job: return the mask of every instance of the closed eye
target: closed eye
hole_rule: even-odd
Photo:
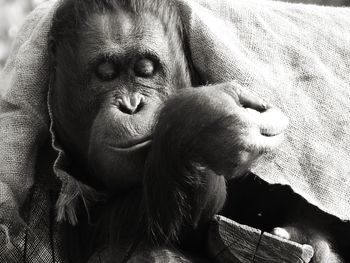
[[[152,77],[155,74],[156,70],[156,64],[152,59],[146,58],[142,58],[138,60],[137,60],[135,64],[134,65],[134,72],[137,77],[148,78]]]
[[[117,67],[114,62],[110,61],[105,61],[97,65],[95,72],[96,75],[100,80],[105,81],[109,81],[115,79],[118,75],[118,71]]]

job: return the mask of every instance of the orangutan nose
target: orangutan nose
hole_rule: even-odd
[[[117,101],[119,109],[121,112],[132,115],[140,111],[143,105],[143,101],[144,99],[143,95],[142,95],[138,93],[131,93],[133,94],[123,95],[119,97],[118,97]]]

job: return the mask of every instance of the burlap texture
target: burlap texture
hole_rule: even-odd
[[[197,1],[183,1],[190,30],[190,47],[194,63],[201,76],[209,82],[224,82],[234,79],[239,83],[282,109],[290,119],[290,126],[284,144],[276,151],[264,157],[252,171],[268,182],[286,184],[290,185],[296,192],[321,209],[344,220],[350,220],[350,9],[255,0],[235,1],[226,0],[216,1],[195,0]]]
[[[195,66],[204,82],[215,83],[234,80],[281,108],[288,115],[291,124],[284,143],[277,151],[264,157],[252,171],[270,183],[288,184],[310,202],[327,212],[345,220],[350,220],[350,60],[350,9],[299,5],[257,0],[222,0],[218,1],[186,0],[178,0],[181,5],[183,18],[189,29],[189,42],[190,52]],[[28,17],[15,42],[9,59],[1,76],[0,95],[0,223],[14,224],[19,217],[18,211],[28,197],[29,191],[35,183],[35,165],[37,161],[37,149],[51,137],[49,132],[50,122],[47,105],[48,79],[47,33],[50,27],[52,15],[57,5],[55,1],[51,1],[39,7]],[[64,172],[64,153],[55,147],[60,153],[60,161],[56,162],[56,175],[64,182],[59,200],[61,210],[57,214],[63,219],[65,214],[74,222],[74,197],[84,193],[84,188]]]
[[[48,71],[47,40],[46,36],[49,29],[53,12],[51,1],[41,6],[28,16],[13,45],[11,54],[1,75],[0,82],[0,225],[0,261],[8,263],[21,261],[26,262],[65,262],[65,256],[62,247],[62,233],[59,226],[55,222],[55,204],[57,197],[57,191],[54,181],[54,176],[51,169],[47,169],[48,153],[40,153],[44,158],[39,157],[39,153],[49,141],[49,120],[46,100],[48,87]]]

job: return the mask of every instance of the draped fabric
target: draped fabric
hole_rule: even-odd
[[[243,86],[282,109],[289,116],[290,124],[285,141],[276,151],[263,157],[252,171],[263,179],[270,183],[288,184],[308,201],[323,210],[344,220],[350,220],[350,29],[350,9],[254,0],[240,1],[223,0],[219,1],[182,1],[184,11],[189,27],[189,39],[192,58],[195,66],[201,77],[209,83],[225,82],[233,79]]]
[[[207,83],[219,83],[233,80],[279,107],[288,115],[290,122],[285,141],[277,151],[264,156],[251,171],[270,183],[289,184],[294,191],[319,208],[344,220],[350,220],[350,9],[254,0],[222,0],[218,1],[190,0],[178,0],[184,22],[188,29],[189,53],[202,80]],[[42,5],[29,15],[17,37],[10,56],[0,78],[0,261],[5,262],[19,262],[18,258],[33,262],[66,262],[61,245],[62,236],[55,218],[73,223],[79,222],[75,212],[75,206],[87,187],[68,175],[65,169],[65,163],[69,162],[54,138],[54,132],[50,130],[51,122],[47,100],[49,90],[48,77],[47,33],[50,28],[53,13],[60,1],[50,1]],[[54,148],[53,160],[42,161],[41,149]]]

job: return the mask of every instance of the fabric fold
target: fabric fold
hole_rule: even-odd
[[[350,220],[350,9],[302,5],[256,0],[217,1],[193,0],[177,0],[188,31],[188,46],[195,67],[204,83],[218,83],[234,81],[279,107],[288,115],[291,124],[282,147],[265,156],[253,167],[253,172],[269,183],[290,185],[294,191],[319,208],[344,220]],[[14,212],[21,208],[34,184],[38,149],[52,137],[52,145],[60,159],[56,161],[54,171],[62,183],[61,195],[58,199],[59,217],[76,223],[74,198],[84,201],[84,195],[89,196],[90,190],[66,173],[64,151],[56,143],[53,133],[49,132],[51,121],[47,102],[49,70],[47,48],[47,35],[51,25],[52,16],[61,1],[49,1],[37,8],[27,19],[17,37],[5,68],[1,75],[0,90],[0,224],[9,218],[8,211]],[[70,191],[78,184],[81,191]]]

